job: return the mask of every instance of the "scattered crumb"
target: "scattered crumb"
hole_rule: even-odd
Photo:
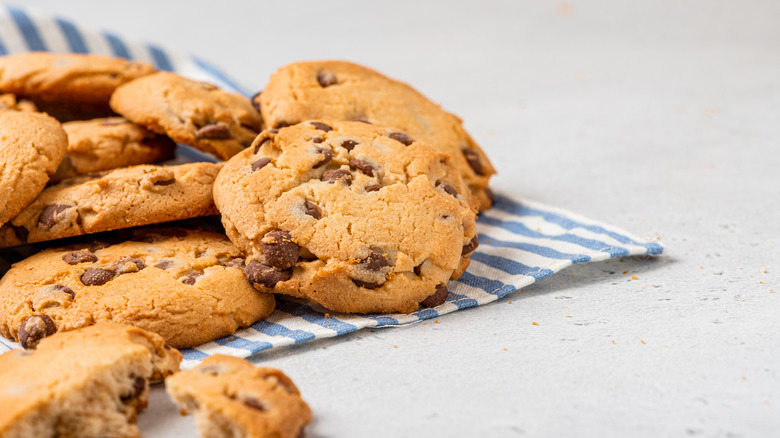
[[[538,227],[536,230],[537,232],[541,232],[541,228]]]
[[[188,411],[184,409],[181,409],[179,413],[180,413],[181,416],[186,416],[188,415]]]
[[[438,319],[433,322],[438,324],[439,322],[439,320]]]
[[[570,316],[569,312],[565,312],[563,316],[563,317],[568,318],[570,318]]]
[[[762,267],[759,268],[759,273],[762,274],[766,274],[767,272],[766,268]]]
[[[631,280],[638,280],[638,277],[636,275],[632,275]]]
[[[393,345],[393,348],[398,348],[398,346],[397,345]]]
[[[507,351],[507,348],[504,348],[504,351]]]
[[[230,343],[231,342],[235,340],[235,337],[234,336],[230,336],[229,339]]]
[[[704,269],[703,266],[699,266],[701,267],[699,268],[703,270]]]
[[[539,324],[538,323],[534,321],[533,323],[532,321],[532,325],[538,326]]]
[[[575,274],[571,274],[571,277],[572,279],[575,278]]]
[[[491,240],[490,239],[486,239],[486,244],[491,244]]]
[[[747,381],[746,376],[742,376],[741,380],[746,381],[746,379]]]
[[[423,325],[427,325],[427,322],[424,322]]]
[[[626,270],[624,271],[623,272],[624,275],[628,274],[628,271]]]
[[[325,324],[328,326],[330,326],[330,323]]]
[[[512,304],[512,300],[509,300],[508,304]]]
[[[331,318],[330,317],[329,313],[325,313],[324,317],[327,319],[327,318]]]
[[[612,345],[613,344],[615,344],[617,343],[613,340],[611,340]]]
[[[644,340],[640,340],[641,343],[644,344],[645,344],[645,341]]]

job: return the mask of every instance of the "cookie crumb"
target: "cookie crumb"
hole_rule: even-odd
[[[540,325],[538,323],[534,321],[533,323],[532,321],[532,325],[536,326]]]
[[[612,345],[613,344],[615,344],[617,343],[613,340],[611,340]]]
[[[645,341],[644,340],[640,340],[641,343],[644,344],[645,344]]]
[[[638,277],[636,275],[632,275],[631,280],[638,280]]]

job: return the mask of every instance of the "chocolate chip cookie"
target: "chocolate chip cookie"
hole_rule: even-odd
[[[282,68],[272,75],[266,88],[252,100],[260,107],[266,128],[277,128],[313,119],[356,120],[387,127],[394,127],[408,135],[407,141],[420,140],[451,156],[451,160],[479,200],[481,210],[489,208],[492,203],[492,194],[488,188],[488,179],[496,172],[486,155],[463,128],[461,119],[445,111],[407,84],[389,78],[366,67],[343,61],[295,62]]]
[[[251,147],[228,161],[216,179],[214,187],[215,201],[229,238],[248,256],[245,273],[259,290],[307,298],[333,310],[344,312],[413,312],[421,305],[436,306],[447,298],[446,283],[463,272],[476,245],[476,202],[448,154],[437,151],[396,128],[382,128],[358,122],[335,121],[311,121],[261,134]]]
[[[189,145],[223,159],[228,159],[248,146],[257,135],[261,127],[261,119],[258,112],[247,98],[238,94],[226,92],[210,84],[191,80],[172,73],[160,72],[130,82],[118,88],[111,98],[111,105],[114,110],[128,119],[155,132],[167,135],[178,142]]]
[[[66,156],[51,181],[55,183],[75,176],[99,172],[116,168],[142,164],[151,164],[170,159],[174,156],[175,143],[167,137],[158,135],[121,117],[114,117],[64,123],[63,127],[68,135],[68,144]]]
[[[45,114],[7,110],[0,110],[0,226],[14,217],[42,191],[62,160],[67,146],[67,137],[59,122]]]
[[[0,247],[5,247],[57,239],[67,237],[216,214],[212,196],[213,181],[221,166],[216,163],[190,163],[174,166],[142,165],[116,169],[103,174],[90,175],[68,179],[47,188],[8,223],[0,228]]]
[[[207,358],[198,366],[166,378],[166,390],[171,397],[185,412],[195,411],[198,433],[202,438],[223,437],[272,438],[297,438],[303,436],[303,428],[312,420],[311,410],[302,398],[298,389],[288,376],[276,369],[254,366],[245,360],[223,355],[215,355]]]
[[[111,245],[96,243],[46,250],[15,264],[0,281],[0,333],[25,345],[55,331],[66,331],[107,320],[130,324],[160,334],[168,344],[178,348],[194,346],[234,333],[239,327],[246,327],[270,315],[276,305],[273,295],[259,292],[244,278],[241,254],[223,234],[207,231],[187,231],[179,229],[137,230],[131,239]]]
[[[45,52],[28,52],[0,57],[0,92],[14,93],[17,97],[33,100],[43,110],[62,120],[68,120],[106,116],[113,114],[108,104],[112,92],[120,85],[138,77],[152,73],[156,70],[149,64],[131,61],[125,59],[88,54],[61,54]]]
[[[70,438],[93,437],[140,437],[139,431],[135,423],[138,413],[146,407],[149,395],[149,382],[161,379],[178,370],[182,357],[179,352],[165,345],[161,337],[134,327],[104,322],[87,328],[54,335],[42,340],[35,350],[14,350],[0,355],[0,436],[7,438],[50,437]]]

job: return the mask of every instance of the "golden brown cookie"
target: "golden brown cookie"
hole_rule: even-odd
[[[142,164],[152,164],[172,158],[175,150],[175,143],[167,137],[155,134],[121,117],[114,117],[64,123],[63,127],[68,135],[68,144],[66,156],[50,182],[56,183],[71,177],[104,171],[116,168]]]
[[[135,78],[152,73],[156,70],[149,64],[117,58],[88,54],[61,54],[45,52],[28,52],[0,57],[0,92],[14,93],[18,97],[32,100],[43,110],[62,120],[70,120],[82,118],[92,118],[110,115],[109,98],[116,87]]]
[[[103,174],[91,175],[68,179],[45,189],[13,219],[0,228],[0,247],[5,247],[113,230],[216,214],[212,196],[212,185],[222,163],[189,163],[175,166],[142,165],[116,169]]]
[[[436,306],[447,298],[446,282],[462,273],[476,244],[476,202],[448,155],[437,151],[421,142],[408,140],[408,136],[394,128],[381,128],[357,122],[311,121],[260,134],[252,147],[229,160],[216,179],[214,187],[215,200],[228,236],[247,256],[246,276],[259,290],[307,298],[333,310],[344,312],[413,312],[421,305]]]
[[[54,335],[42,340],[35,350],[15,350],[0,355],[0,435],[4,438],[54,437],[65,438],[102,437],[140,437],[139,430],[135,424],[138,413],[146,407],[149,395],[149,382],[161,379],[178,370],[182,357],[179,352],[165,345],[161,337],[134,327],[105,322],[83,329]]]
[[[248,99],[238,94],[226,92],[210,84],[191,80],[173,73],[161,72],[131,82],[118,88],[111,99],[111,105],[114,110],[128,119],[155,132],[167,135],[177,142],[189,145],[223,159],[228,159],[251,144],[261,128],[261,117]]]
[[[0,109],[0,226],[14,217],[42,191],[50,177],[55,171],[63,158],[67,144],[67,137],[59,122],[45,114]]]
[[[343,61],[315,61],[293,63],[281,68],[272,75],[266,88],[253,99],[260,108],[266,128],[277,128],[313,119],[350,120],[364,121],[379,126],[394,127],[408,134],[411,139],[422,141],[435,148],[450,155],[451,160],[480,202],[483,211],[492,205],[492,196],[488,188],[488,180],[496,172],[487,156],[463,128],[461,119],[446,111],[406,84],[389,78],[369,68]]]
[[[312,420],[311,410],[302,398],[298,389],[289,377],[277,369],[254,366],[246,360],[223,355],[215,355],[207,358],[194,369],[181,372],[166,378],[166,389],[171,398],[186,412],[195,411],[197,431],[202,438],[232,437],[237,438],[297,438],[302,436],[304,427]]]
[[[259,292],[244,278],[242,255],[223,234],[207,231],[187,231],[180,229],[136,230],[130,240],[114,244],[85,244],[43,251],[14,265],[0,281],[0,334],[28,344],[26,321],[44,318],[51,322],[51,327],[41,325],[37,332],[43,334],[71,330],[103,321],[127,323],[160,334],[168,344],[178,348],[195,346],[233,333],[240,327],[246,327],[270,315],[276,305],[273,295]]]

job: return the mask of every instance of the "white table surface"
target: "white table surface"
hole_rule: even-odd
[[[627,1],[623,0],[553,1],[318,1],[239,2],[135,0],[126,2],[29,0],[16,3],[59,14],[80,24],[202,55],[258,91],[277,67],[296,60],[339,58],[360,62],[409,83],[465,120],[466,127],[492,158],[500,173],[493,181],[495,190],[515,193],[612,223],[640,235],[661,236],[667,255],[652,260],[628,259],[576,266],[495,303],[441,317],[439,322],[396,329],[369,330],[259,355],[254,362],[283,369],[295,380],[315,413],[308,437],[497,436],[643,436],[780,437],[780,39],[780,2],[712,0]],[[140,426],[146,437],[195,436],[191,418],[181,418],[159,389],[155,389],[149,411],[141,415]]]

